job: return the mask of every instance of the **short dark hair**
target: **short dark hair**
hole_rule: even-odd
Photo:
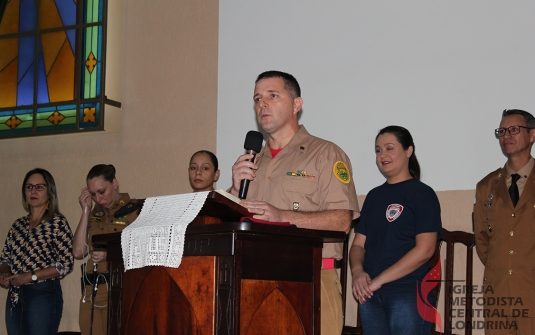
[[[260,80],[270,78],[281,78],[284,82],[284,88],[289,92],[292,99],[294,99],[301,96],[301,90],[299,84],[294,76],[290,74],[281,71],[269,70],[271,71],[266,71],[258,75],[257,80],[256,78],[255,84],[259,82]]]
[[[517,109],[505,109],[502,114],[502,119],[507,116],[514,115],[522,115],[526,123],[526,126],[530,128],[535,128],[535,117],[530,113],[526,111]]]
[[[388,126],[380,130],[375,139],[377,142],[377,138],[381,135],[387,133],[394,135],[399,143],[401,144],[404,150],[408,150],[411,145],[413,148],[413,152],[409,160],[409,171],[411,176],[416,179],[420,181],[421,173],[419,163],[415,154],[415,147],[413,139],[410,133],[406,128],[399,126],[391,125],[393,126]]]
[[[206,154],[209,156],[212,163],[214,167],[214,171],[217,171],[218,169],[218,160],[215,154],[214,155],[211,151],[205,150],[200,150],[196,152],[191,156],[190,161],[198,154],[202,154],[200,153]]]
[[[32,175],[36,174],[40,174],[44,179],[47,186],[46,188],[48,197],[49,199],[48,208],[44,214],[43,220],[47,221],[51,219],[57,214],[61,214],[59,210],[59,203],[57,195],[55,182],[53,177],[47,170],[40,168],[36,168],[31,170],[26,174],[22,184],[22,195],[23,205],[27,212],[31,212],[30,208],[26,208],[27,198],[26,200],[25,186],[28,180]]]
[[[88,180],[92,179],[96,177],[101,177],[106,181],[112,183],[115,178],[116,170],[114,166],[110,164],[100,164],[93,166],[88,173],[86,180]]]

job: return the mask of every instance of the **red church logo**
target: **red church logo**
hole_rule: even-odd
[[[423,279],[422,283],[418,286],[418,281],[416,282],[417,290],[416,295],[417,303],[417,307],[419,314],[424,320],[429,322],[434,323],[439,327],[441,334],[443,329],[442,326],[442,319],[440,313],[428,300],[428,296],[431,291],[440,283],[441,277],[441,263],[439,260],[437,263],[431,270]],[[437,302],[439,297],[436,297]]]

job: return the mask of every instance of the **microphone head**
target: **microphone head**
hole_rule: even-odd
[[[258,153],[261,150],[263,142],[263,136],[260,132],[256,131],[249,131],[246,136],[244,144],[244,149],[246,150],[250,150],[254,151]]]

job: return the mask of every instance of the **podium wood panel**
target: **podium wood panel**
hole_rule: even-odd
[[[215,257],[184,257],[180,268],[152,267],[130,270],[123,283],[123,295],[134,298],[127,300],[127,304],[123,304],[123,318],[122,323],[125,334],[200,334],[212,334],[214,322],[214,281],[207,278],[214,278],[215,262]]]
[[[306,320],[311,321],[313,313],[308,299],[303,299],[304,296],[311,296],[313,289],[312,283],[277,282],[273,281],[243,280],[241,285],[240,322],[240,334],[256,335],[265,334],[288,334],[297,335],[312,334],[312,328],[310,322],[303,324],[301,316],[306,315]]]
[[[109,301],[109,334],[116,335],[212,334],[223,335],[239,334],[244,335],[320,335],[320,301],[321,253],[323,241],[336,242],[344,240],[345,234],[340,232],[318,231],[288,227],[261,225],[243,222],[187,227],[182,263],[178,268],[148,267],[124,271],[120,243],[120,234],[98,235],[93,238],[107,243],[111,278]]]

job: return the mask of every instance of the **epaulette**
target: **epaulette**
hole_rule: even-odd
[[[136,203],[132,202],[130,202],[125,205],[117,210],[114,214],[114,218],[118,218],[124,216],[125,216],[137,210],[139,207]]]

